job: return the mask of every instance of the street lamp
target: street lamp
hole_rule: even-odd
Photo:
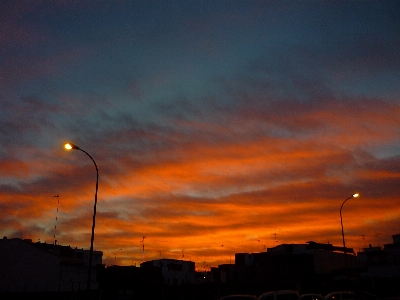
[[[94,235],[95,225],[96,209],[97,201],[98,181],[99,176],[98,173],[98,169],[95,161],[90,154],[86,152],[86,151],[71,143],[67,143],[64,145],[65,149],[69,150],[73,149],[82,151],[83,152],[90,157],[90,158],[93,162],[96,169],[96,176],[97,174],[96,181],[95,200],[94,205],[94,209],[92,225],[91,238],[91,242],[89,256],[88,275],[87,286],[87,290],[90,290],[91,273],[92,263],[93,249]]]
[[[341,206],[340,211],[341,224],[342,234],[342,238],[345,257],[345,262],[346,272],[347,274],[347,259],[345,242],[343,226],[342,217],[342,210],[344,203],[348,200],[352,198],[355,198],[359,196],[359,195],[360,194],[356,193],[344,200],[344,201]]]

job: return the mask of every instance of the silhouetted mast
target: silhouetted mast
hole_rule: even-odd
[[[147,237],[143,236],[141,241],[140,242],[142,243],[142,247],[143,259],[143,263],[144,261],[144,239]]]
[[[56,216],[55,220],[54,233],[54,245],[58,244],[57,243],[56,234],[57,222],[58,218],[59,204],[59,195],[56,195],[52,197],[57,198],[57,205]]]
[[[378,247],[380,247],[380,240],[379,236],[381,236],[381,232],[380,234],[379,232],[374,235],[377,237],[378,243]]]
[[[274,237],[275,242],[274,247],[278,241],[277,240],[277,232],[275,232],[278,230],[282,230],[280,229],[275,228],[274,227],[275,231],[273,234],[270,234],[274,236]]]

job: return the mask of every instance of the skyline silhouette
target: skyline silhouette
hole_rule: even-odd
[[[107,266],[111,266],[115,265],[120,266],[135,266],[139,267],[142,262],[161,259],[182,260],[193,261],[196,265],[196,270],[199,271],[208,270],[212,267],[217,267],[217,265],[211,265],[210,262],[205,261],[195,261],[191,259],[190,254],[185,258],[184,249],[179,253],[175,252],[158,250],[156,255],[153,250],[145,253],[143,243],[144,239],[140,240],[142,246],[141,253],[142,257],[141,261],[128,261],[129,257],[132,257],[132,253],[126,254],[123,248],[113,249],[105,251],[101,249],[93,249],[96,251],[101,251],[103,254],[103,263]],[[234,264],[235,254],[240,253],[249,253],[249,254],[266,252],[270,249],[283,245],[298,244],[304,244],[314,243],[332,245],[338,251],[343,248],[343,244],[333,244],[328,241],[327,242],[323,242],[312,240],[304,242],[294,243],[280,243],[276,239],[272,242],[271,247],[264,246],[260,248],[260,240],[257,240],[258,244],[258,248],[250,252],[238,250],[238,252],[229,254],[229,261],[225,260],[222,264]],[[357,256],[358,252],[362,252],[366,249],[377,248],[384,249],[384,245],[368,243],[364,245],[364,247],[356,249],[347,245],[346,246],[350,251],[348,255]],[[60,244],[57,240],[57,246],[68,246],[72,248],[77,248],[89,251],[89,247],[77,247],[73,245]],[[42,240],[34,241],[29,238],[25,238],[33,243],[53,244]],[[4,236],[3,238],[20,238],[23,240],[25,239],[20,237],[8,237]],[[393,244],[393,240],[385,244]],[[392,238],[396,233],[389,235]],[[224,245],[220,245],[221,249]],[[275,235],[275,233],[271,235]]]

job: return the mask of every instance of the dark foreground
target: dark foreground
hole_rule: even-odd
[[[359,300],[395,300],[400,299],[400,282],[399,278],[387,278],[380,280],[371,280],[352,282],[336,282],[328,285],[324,284],[307,284],[281,283],[272,287],[267,284],[264,286],[248,284],[244,285],[231,283],[230,284],[214,283],[188,284],[172,286],[158,286],[153,284],[138,286],[133,289],[121,289],[109,287],[109,288],[89,291],[51,292],[22,292],[0,291],[0,300],[23,300],[27,299],[60,300],[79,300],[83,299],[104,300],[150,300],[154,299],[167,300],[216,300],[225,295],[232,294],[253,294],[257,296],[265,292],[273,290],[291,289],[296,290],[301,294],[310,293],[318,293],[324,295],[334,291],[353,290],[360,290],[367,291],[377,296],[376,299],[356,299]]]

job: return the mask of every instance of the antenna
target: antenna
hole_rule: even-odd
[[[58,219],[59,203],[59,195],[56,195],[52,197],[57,198],[57,205],[56,216],[55,220],[54,233],[54,245],[58,244],[57,243],[56,234],[57,221]]]
[[[182,251],[182,260],[184,257],[184,248]]]
[[[366,248],[365,235],[361,235],[361,236],[364,241],[364,248]]]
[[[118,252],[117,250],[114,254],[114,262],[116,266],[117,264],[117,257],[116,259],[117,253]],[[121,248],[118,250],[122,251],[124,249]]]
[[[382,234],[380,233],[379,232],[374,235],[377,237],[378,241],[378,247],[380,247],[380,240],[379,236]]]
[[[277,235],[276,230],[282,230],[280,229],[274,228],[275,230],[276,231],[272,234],[270,234],[274,236],[275,244],[278,242],[277,239]]]
[[[144,239],[147,237],[143,236],[141,241],[140,241],[142,244],[143,260],[144,263]]]

